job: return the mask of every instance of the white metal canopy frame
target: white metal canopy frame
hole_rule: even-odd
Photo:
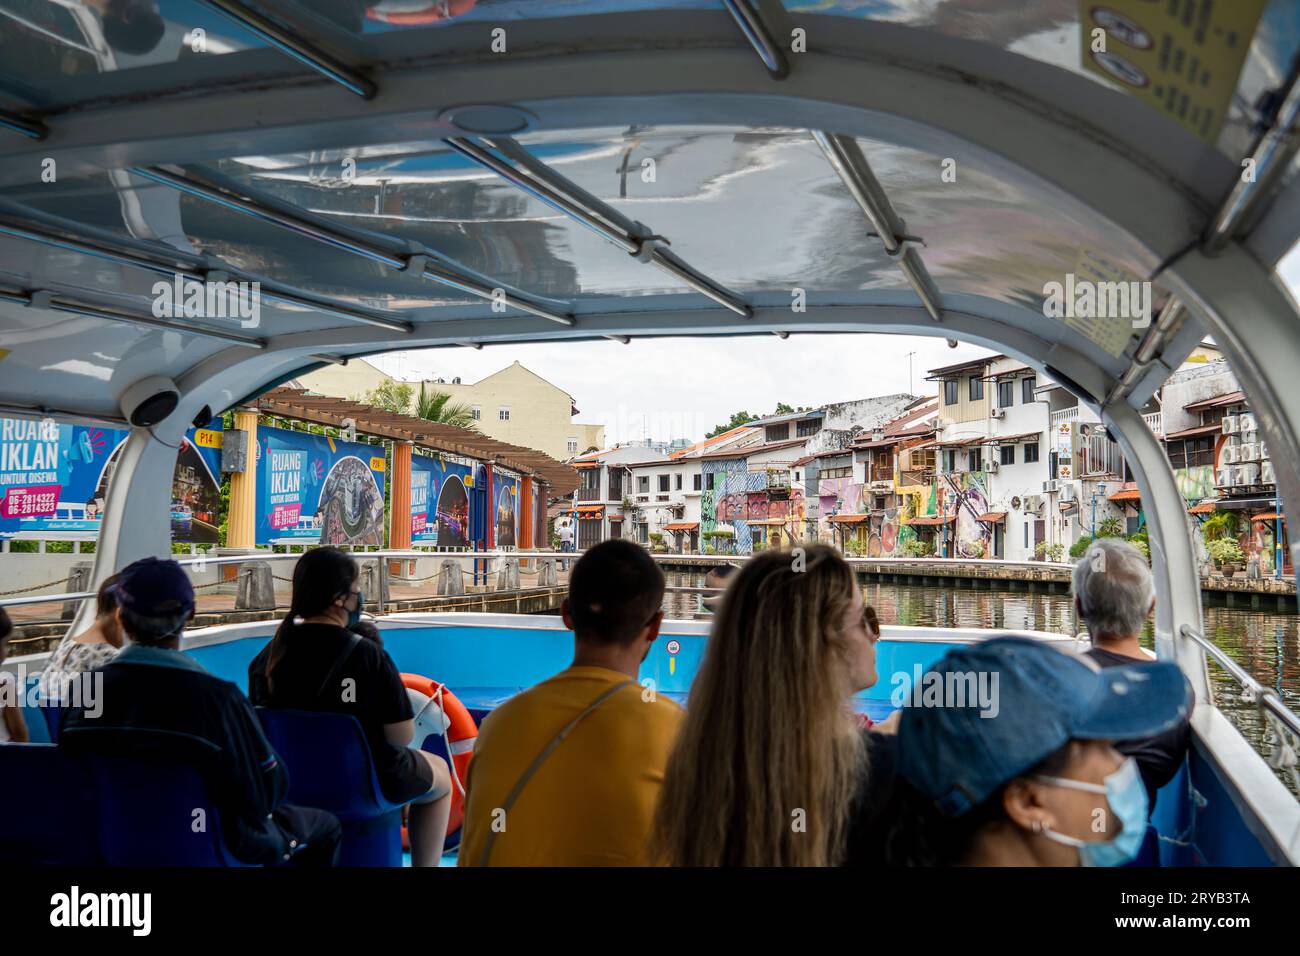
[[[1240,378],[1275,462],[1283,499],[1300,503],[1300,317],[1276,270],[1300,229],[1294,134],[1300,18],[1282,0],[1266,5],[1220,134],[1208,140],[1080,67],[1078,44],[1029,42],[1044,32],[1079,30],[1075,3],[988,0],[988,20],[942,17],[947,4],[886,0],[879,14],[793,14],[776,2],[590,3],[591,15],[511,17],[435,25],[359,33],[313,15],[310,3],[210,1],[245,32],[235,52],[94,74],[94,82],[1,70],[0,217],[0,404],[8,412],[120,421],[119,396],[147,374],[168,374],[183,391],[179,408],[163,425],[131,435],[112,483],[96,566],[97,580],[136,556],[167,550],[167,477],[183,427],[205,406],[224,409],[312,364],[401,348],[658,336],[872,332],[935,335],[1004,350],[1071,387],[1112,427],[1138,479],[1149,524],[1158,585],[1157,642],[1161,656],[1178,657],[1206,696],[1203,654],[1179,629],[1200,627],[1199,586],[1182,503],[1167,458],[1137,411],[1206,334],[1214,337]],[[1101,258],[1115,273],[1153,282],[1162,307],[1148,328],[1046,317],[1042,287]],[[261,324],[249,330],[150,314],[150,283],[169,270],[190,278],[262,282]],[[1300,559],[1300,523],[1290,522],[1293,555]]]

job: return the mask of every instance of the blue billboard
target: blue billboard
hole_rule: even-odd
[[[517,477],[494,470],[493,477],[493,496],[495,500],[495,524],[494,539],[495,547],[502,548],[516,547],[519,533],[519,489],[520,483]]]
[[[469,466],[450,462],[420,454],[413,454],[411,468],[411,543],[431,544],[441,547],[468,547],[470,531],[469,517],[470,503],[469,488],[471,471]]]
[[[0,538],[92,539],[98,534],[109,483],[128,434],[127,430],[62,424],[47,420],[5,418],[0,419]],[[205,428],[188,430],[178,453],[170,508],[173,539],[180,542],[216,543],[219,539],[221,419],[216,418]]]
[[[382,446],[342,441],[314,434],[264,427],[258,429],[256,487],[256,544],[302,544],[384,546],[384,491],[386,464],[385,451]]]

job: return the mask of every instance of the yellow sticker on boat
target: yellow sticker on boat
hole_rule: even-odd
[[[221,448],[223,443],[223,432],[209,429],[197,429],[195,432],[195,444],[200,447],[211,448]]]
[[[1079,0],[1081,56],[1084,68],[1171,117],[1205,142],[1214,143],[1224,121],[1266,0],[1170,0],[1161,3],[1150,0]]]
[[[370,469],[373,471],[384,472],[386,467],[386,459],[382,456],[378,456],[370,458]]]

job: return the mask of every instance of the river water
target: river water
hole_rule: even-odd
[[[864,600],[875,608],[882,623],[888,625],[1037,630],[1063,634],[1074,634],[1073,600],[1068,594],[1018,590],[951,589],[941,586],[881,582],[863,578]],[[1207,636],[1260,682],[1275,689],[1291,709],[1300,713],[1300,613],[1209,605],[1204,611]],[[1210,672],[1216,703],[1260,752],[1269,753],[1273,742],[1257,707],[1242,700],[1237,683],[1211,661]],[[665,603],[671,617],[691,618],[696,608],[696,594],[668,593]],[[670,573],[669,585],[704,587],[703,574]],[[1148,622],[1142,643],[1153,648],[1152,626]]]

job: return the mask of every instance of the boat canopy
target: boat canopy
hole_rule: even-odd
[[[1075,391],[1115,433],[1135,473],[1151,529],[1161,601],[1156,633],[1167,655],[1179,623],[1199,626],[1199,592],[1183,506],[1162,448],[1137,412],[1206,335],[1213,337],[1240,378],[1290,503],[1300,502],[1300,319],[1280,272],[1300,230],[1294,130],[1300,6],[1281,0],[1218,4],[1193,18],[1191,4],[982,1],[977,12],[943,0],[832,2],[633,0],[429,4],[423,15],[385,13],[389,5],[301,0],[160,0],[168,31],[153,54],[117,53],[91,18],[52,0],[29,0],[0,16],[0,404],[7,413],[121,422],[132,387],[155,375],[175,381],[181,402],[166,421],[133,432],[112,490],[95,575],[166,542],[167,458],[191,419],[231,407],[318,364],[397,349],[566,340],[864,332],[921,334],[976,343],[1019,358]],[[1074,308],[1080,281],[1132,294],[1122,315]],[[236,282],[228,302],[210,292]]]

